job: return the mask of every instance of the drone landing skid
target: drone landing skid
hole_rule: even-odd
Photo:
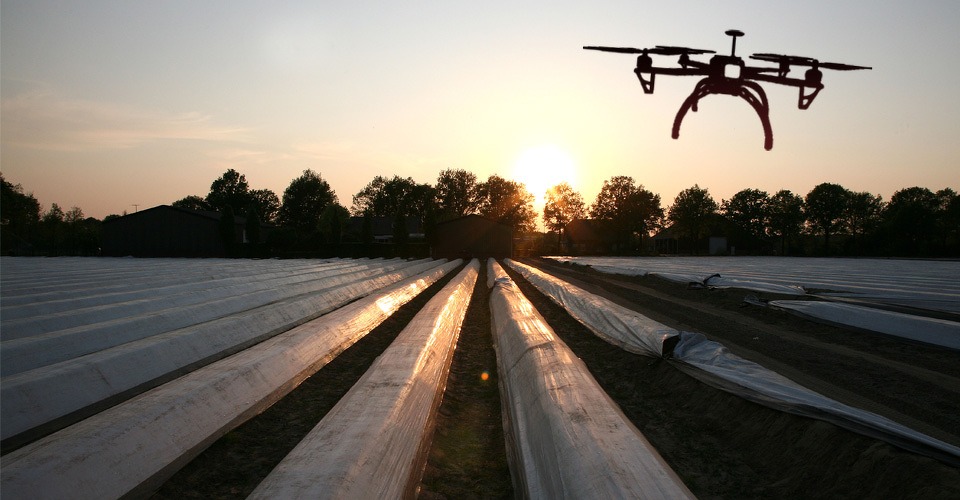
[[[741,80],[735,83],[727,81],[718,81],[714,78],[708,77],[699,81],[691,94],[687,97],[676,115],[672,131],[672,139],[678,139],[682,121],[689,109],[696,112],[699,100],[711,94],[720,94],[737,96],[748,102],[758,114],[764,131],[764,149],[770,151],[773,145],[773,138],[772,129],[769,118],[769,105],[764,91],[759,85],[753,82]]]

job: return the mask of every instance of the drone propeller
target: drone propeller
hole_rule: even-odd
[[[651,50],[651,53],[670,56],[675,55],[688,55],[711,54],[716,52],[712,50],[696,49],[684,47],[658,45],[658,46]]]
[[[696,55],[701,54],[714,53],[714,51],[709,50],[686,48],[688,47],[658,46],[651,48],[647,48],[641,49],[629,47],[586,46],[582,48],[586,50],[593,50],[618,53],[633,54],[646,54],[663,55],[668,56],[689,54]]]
[[[791,65],[817,67],[825,69],[846,71],[847,70],[873,69],[870,67],[853,65],[841,63],[821,62],[815,59],[807,57],[765,53],[760,53],[750,56],[752,59],[777,63],[783,66],[789,66]]]

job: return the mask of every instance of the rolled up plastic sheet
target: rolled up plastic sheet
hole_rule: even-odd
[[[214,320],[148,337],[83,356],[4,378],[0,391],[1,436],[4,440],[59,419],[76,420],[75,415],[85,416],[130,392],[157,385],[189,370],[213,361],[331,311],[378,289],[442,264],[445,261],[419,261],[400,269],[338,286],[296,296]]]
[[[845,405],[804,387],[771,370],[731,353],[721,344],[696,333],[679,331],[679,338],[669,358],[679,368],[705,383],[744,398],[778,410],[831,422],[839,426],[948,463],[960,465],[960,448],[940,441],[876,414]],[[593,330],[609,325],[609,329],[599,334],[600,338],[613,339],[612,344],[634,347],[633,352],[640,353],[646,344],[638,341],[639,336],[623,325],[645,324],[649,319],[639,313],[618,306],[610,301],[555,278],[549,280],[536,278],[548,274],[512,261],[510,265],[522,272],[527,279],[576,318]],[[574,300],[566,298],[585,296],[590,299]],[[555,286],[543,285],[550,280]],[[605,318],[599,322],[595,317]]]
[[[625,350],[639,354],[657,357],[668,355],[673,346],[679,339],[679,331],[662,324],[556,278],[536,268],[508,259],[506,263],[553,301],[566,309],[568,313],[604,340]]]
[[[460,330],[478,275],[479,263],[474,259],[424,307],[356,384],[300,443],[252,493],[251,498],[365,498],[374,499],[412,497],[429,449],[430,432],[447,378]]]
[[[377,292],[234,355],[204,367],[10,453],[0,458],[0,488],[5,499],[30,498],[116,498],[131,492],[145,494],[217,438],[272,404],[383,321],[404,304],[462,262],[455,261],[434,268]]]
[[[504,412],[508,455],[516,490],[526,498],[692,498],[692,494],[658,453],[602,390],[583,364],[555,334],[497,263],[491,260],[488,265],[495,266],[495,280],[490,301]]]
[[[399,260],[387,263],[326,266],[316,272],[306,272],[277,279],[248,278],[246,283],[187,291],[176,290],[158,291],[151,297],[125,297],[115,302],[91,307],[81,307],[83,301],[58,301],[79,306],[77,310],[26,318],[15,322],[4,316],[4,331],[31,332],[29,336],[5,340],[0,355],[0,374],[7,376],[71,359],[129,342],[223,317],[306,294],[315,294],[323,290],[365,280],[410,265]]]
[[[960,349],[960,323],[943,319],[930,318],[850,304],[819,301],[806,301],[777,300],[768,302],[769,306],[786,310],[802,316],[832,323],[885,334],[954,349]]]

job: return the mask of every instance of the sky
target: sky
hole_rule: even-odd
[[[537,187],[566,180],[591,204],[606,178],[626,174],[670,205],[679,192],[698,184],[719,202],[746,188],[807,194],[817,183],[830,182],[889,198],[897,190],[914,186],[960,190],[960,32],[960,2],[953,0],[889,1],[636,1],[433,2],[194,0],[135,1],[73,0],[0,0],[0,169],[5,179],[37,197],[45,211],[53,203],[99,218],[173,202],[188,195],[206,196],[211,183],[231,167],[244,175],[252,189],[270,189],[280,196],[292,180],[310,168],[327,180],[344,206],[374,177],[398,175],[433,185],[442,169],[471,170],[481,181],[495,174]],[[673,44],[730,53],[729,28],[746,32],[737,42],[737,56],[773,52],[873,67],[870,71],[824,71],[824,89],[808,110],[797,109],[797,89],[766,84],[775,147],[765,152],[760,121],[747,102],[731,96],[709,95],[683,121],[679,139],[670,139],[674,116],[698,78],[659,76],[654,94],[644,95],[633,72],[635,56],[582,50],[585,45],[645,47]],[[676,66],[676,58],[657,57],[658,66]]]

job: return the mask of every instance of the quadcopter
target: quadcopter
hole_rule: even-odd
[[[653,94],[656,75],[704,76],[680,107],[673,124],[672,139],[678,139],[682,119],[690,109],[696,112],[699,100],[711,94],[721,94],[739,97],[748,102],[758,114],[764,130],[764,148],[769,151],[773,145],[773,136],[769,118],[769,104],[764,90],[756,81],[790,86],[799,88],[798,108],[806,110],[823,88],[821,69],[848,71],[873,68],[848,64],[823,62],[807,57],[765,53],[753,54],[750,59],[777,64],[777,67],[747,66],[741,57],[736,56],[736,42],[744,33],[738,30],[729,30],[724,33],[732,38],[731,55],[713,55],[707,63],[695,60],[689,56],[715,53],[715,51],[662,45],[643,49],[624,47],[584,46],[583,49],[628,54],[639,54],[634,72],[639,79],[644,93]],[[654,67],[651,55],[679,56],[679,67]],[[808,67],[801,79],[788,76],[792,66]]]

